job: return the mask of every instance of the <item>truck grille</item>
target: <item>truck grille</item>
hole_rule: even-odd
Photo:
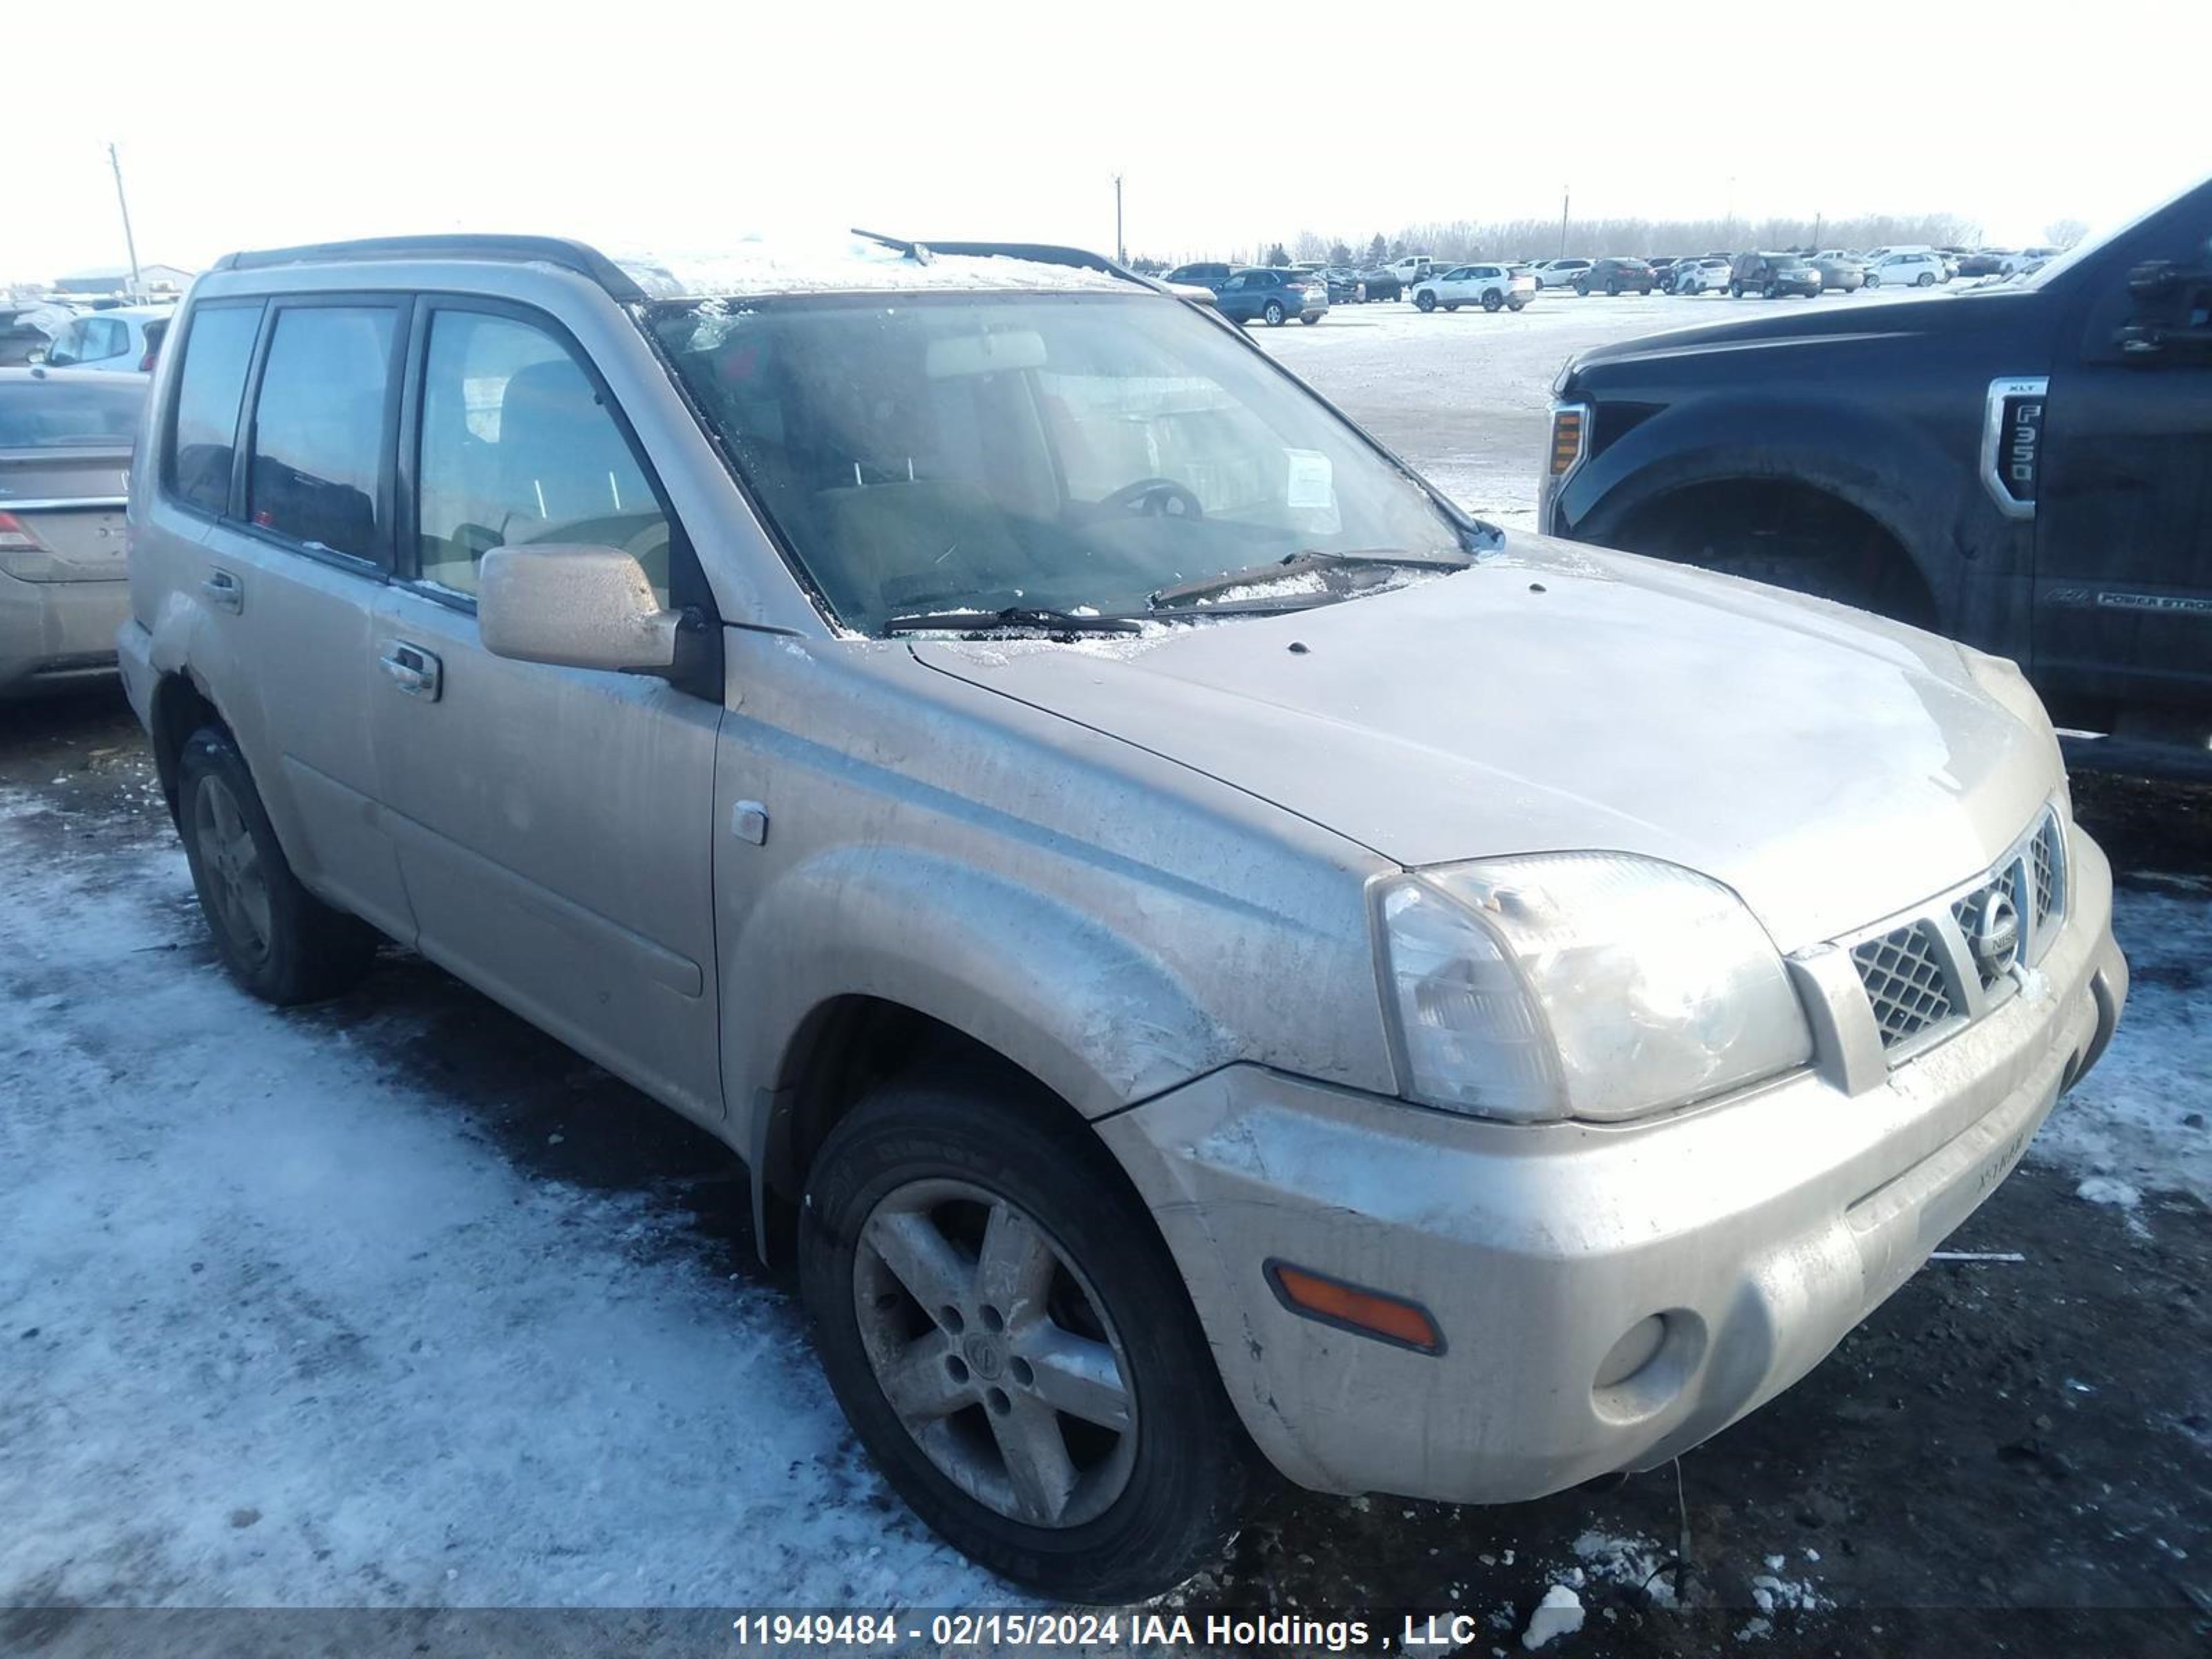
[[[1851,954],[1870,1001],[1885,1048],[1904,1041],[1951,1017],[1952,1006],[1942,967],[1924,924],[1914,922],[1856,945]]]
[[[1893,1066],[1923,1050],[1996,1007],[2016,990],[2021,971],[2039,963],[2065,919],[2066,862],[2063,826],[2055,809],[2046,808],[2027,835],[1993,868],[1902,916],[1893,917],[1844,940],[1863,987],[1883,1048]],[[2002,947],[2008,913],[2014,923],[2016,943],[2008,951]]]

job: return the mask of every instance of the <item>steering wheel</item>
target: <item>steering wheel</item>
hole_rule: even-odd
[[[1142,478],[1113,490],[1097,503],[1099,509],[1132,508],[1147,516],[1197,519],[1204,516],[1204,507],[1199,497],[1185,485],[1170,478],[1155,477]]]

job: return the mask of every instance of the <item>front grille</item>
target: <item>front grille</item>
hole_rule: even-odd
[[[1852,956],[1869,999],[1885,1048],[1893,1047],[1949,1018],[1954,1010],[1944,974],[1924,923],[1913,923],[1864,941],[1853,949]]]
[[[2034,925],[2039,931],[2046,927],[2063,907],[2063,855],[2058,822],[2055,814],[2047,817],[2032,843],[2029,860],[2033,905],[2033,914]]]
[[[2056,810],[2048,808],[2006,857],[1978,878],[1949,890],[1924,906],[1836,942],[1847,948],[1866,995],[1883,1049],[1893,1066],[1922,1051],[1996,1008],[2014,993],[2026,971],[2039,963],[2063,922],[2067,901],[2067,868],[2063,823]],[[1992,918],[1993,906],[2009,909],[2017,924],[2016,944],[2006,951],[2002,908]]]

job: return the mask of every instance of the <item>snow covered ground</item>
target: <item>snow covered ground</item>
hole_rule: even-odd
[[[891,1497],[848,1440],[786,1291],[714,1245],[664,1178],[598,1181],[560,1136],[617,1148],[665,1116],[547,1042],[506,1042],[504,1016],[406,958],[331,1008],[280,1015],[234,991],[205,948],[187,877],[127,723],[113,711],[73,715],[84,734],[47,749],[28,715],[0,720],[0,1650],[8,1607],[59,1605],[490,1607],[1005,1604],[1011,1594],[938,1543]],[[1861,1348],[1685,1464],[1705,1494],[1700,1547],[1735,1527],[1744,1628],[1850,1597],[1828,1582],[1836,1528],[1895,1532],[1898,1557],[1972,1544],[1981,1519],[1932,1494],[1893,1516],[1881,1480],[1849,1500],[1858,1444],[1922,1444],[1953,1395],[1978,1388],[1984,1340],[2099,1346],[2095,1318],[2180,1318],[2181,1302],[2095,1309],[2053,1298],[2037,1262],[1936,1269],[1871,1323]],[[2148,1268],[2098,1272],[2099,1297],[2161,1296],[2201,1275],[2161,1254],[2212,1193],[2211,889],[2197,873],[2134,861],[2118,900],[2118,927],[2137,977],[2114,1050],[2035,1143],[2068,1243],[2085,1279],[2112,1234]],[[1519,316],[1344,307],[1316,328],[1261,331],[1262,343],[1479,512],[1528,523],[1552,377],[1568,352],[1601,339],[1732,314],[1729,302],[1550,296]],[[1286,1498],[1258,1519],[1216,1590],[1243,1606],[1299,1600],[1302,1584],[1402,1585],[1492,1607],[1504,1645],[1551,1583],[1620,1595],[1671,1553],[1672,1486],[1608,1523],[1577,1493],[1509,1511],[1467,1511]],[[2179,1541],[2207,1444],[2201,1378],[2160,1395],[2167,1441],[2130,1417],[2098,1499],[2079,1486],[2067,1514],[2124,1559],[2097,1592],[2135,1595],[2134,1563],[2163,1559],[2097,1508],[2179,1469],[2145,1524]],[[1739,1496],[1792,1456],[1811,1462],[1762,1517]],[[2110,1381],[2049,1407],[2064,1425],[2121,1395]],[[1560,1540],[1548,1553],[1492,1547],[1540,1526]],[[1892,1388],[1915,1390],[1915,1407],[1875,1437]],[[2054,1572],[2084,1559],[2052,1511]],[[2031,1247],[2015,1212],[1978,1244]],[[1948,1347],[1903,1318],[1965,1332]]]

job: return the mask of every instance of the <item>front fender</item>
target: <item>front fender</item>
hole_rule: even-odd
[[[758,1103],[776,1084],[783,1057],[810,1014],[836,997],[863,994],[905,1006],[966,1034],[1029,1072],[1091,1119],[1187,1081],[1236,1057],[1233,1040],[1164,960],[1097,916],[944,855],[894,846],[846,845],[829,849],[793,867],[762,895],[723,948],[725,1093],[734,1110],[752,1117],[732,1139],[748,1149],[757,1178],[764,1164],[770,1115]]]

